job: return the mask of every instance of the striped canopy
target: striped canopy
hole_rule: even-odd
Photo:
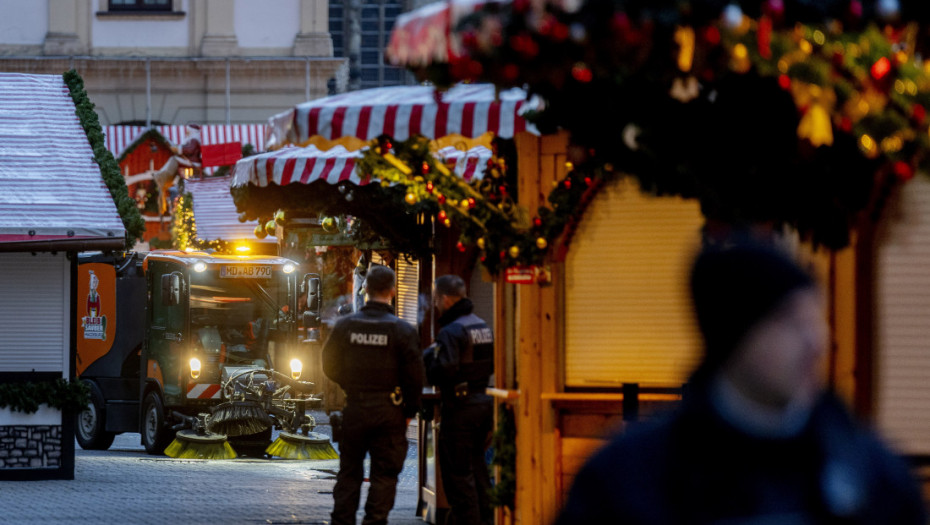
[[[239,142],[253,145],[256,151],[264,151],[266,125],[260,124],[239,124],[235,125],[201,125],[201,145],[208,145],[221,144],[231,142]],[[112,125],[103,127],[105,135],[106,148],[118,159],[123,151],[141,136],[148,128],[141,126]],[[187,133],[187,126],[179,125],[165,125],[154,128],[173,145],[181,145],[186,137]]]
[[[537,99],[527,100],[525,91],[515,88],[497,92],[495,86],[488,84],[459,84],[442,93],[431,86],[398,86],[354,91],[302,103],[288,111],[274,116],[270,120],[270,138],[265,144],[270,150],[286,144],[302,144],[315,134],[331,140],[350,135],[367,141],[385,133],[400,141],[418,133],[432,140],[457,133],[471,139],[490,131],[503,138],[510,138],[520,131],[536,132],[535,128],[524,120],[521,113],[538,105]]]
[[[265,187],[272,183],[281,186],[295,183],[306,184],[319,180],[324,180],[334,185],[344,181],[360,186],[369,183],[357,172],[356,161],[361,155],[362,151],[350,151],[340,144],[323,151],[313,144],[306,147],[287,147],[279,150],[242,159],[234,166],[232,186],[236,187],[250,184],[259,187]],[[448,146],[435,152],[435,157],[450,165],[454,162],[454,172],[467,181],[482,177],[488,161],[493,155],[491,150],[483,146],[475,146],[465,152],[452,146]]]

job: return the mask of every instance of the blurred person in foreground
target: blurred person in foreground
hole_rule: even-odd
[[[398,476],[403,468],[408,449],[406,434],[407,425],[419,410],[423,384],[423,364],[420,353],[419,338],[415,327],[395,316],[391,303],[396,294],[395,273],[387,266],[373,265],[367,272],[364,285],[369,301],[357,312],[338,319],[323,348],[322,359],[323,370],[327,377],[341,386],[346,394],[346,405],[343,411],[342,432],[340,443],[340,466],[333,491],[334,507],[331,517],[334,525],[355,525],[364,474],[364,460],[367,453],[370,457],[370,483],[365,508],[364,525],[386,524],[389,513],[394,506]]]
[[[783,252],[757,241],[742,240],[704,249],[697,257],[691,271],[691,290],[695,314],[705,342],[705,356],[693,376],[680,407],[661,418],[633,426],[594,455],[579,472],[557,521],[558,525],[602,523],[647,524],[805,524],[842,523],[883,524],[925,524],[926,517],[921,494],[906,465],[849,414],[841,402],[825,388],[822,365],[828,338],[823,296],[811,276]]]

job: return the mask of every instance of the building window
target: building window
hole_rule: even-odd
[[[404,70],[385,63],[383,54],[396,18],[402,11],[402,0],[360,0],[359,5],[360,52],[359,61],[360,87],[363,89],[413,83],[404,76]],[[334,52],[335,57],[347,57],[349,51],[346,47],[349,41],[346,0],[329,0],[329,30],[333,40]]]
[[[172,11],[172,6],[173,0],[109,0],[109,11]]]

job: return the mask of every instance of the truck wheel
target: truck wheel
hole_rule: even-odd
[[[113,444],[115,433],[106,431],[106,422],[105,401],[102,394],[96,384],[90,381],[85,381],[90,390],[90,402],[87,407],[76,415],[76,438],[80,446],[85,450],[106,450]]]
[[[147,453],[153,455],[163,455],[173,436],[166,424],[165,419],[165,413],[163,404],[158,393],[153,391],[148,393],[144,399],[142,406],[142,414],[141,439]]]

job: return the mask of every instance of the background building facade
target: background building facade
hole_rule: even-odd
[[[333,56],[327,0],[277,0],[273,2],[237,0],[0,0],[0,8],[5,15],[0,21],[0,71],[57,74],[74,67],[82,76],[103,125],[126,124],[217,124],[266,122],[268,117],[295,104],[345,89],[349,71],[345,59]]]

